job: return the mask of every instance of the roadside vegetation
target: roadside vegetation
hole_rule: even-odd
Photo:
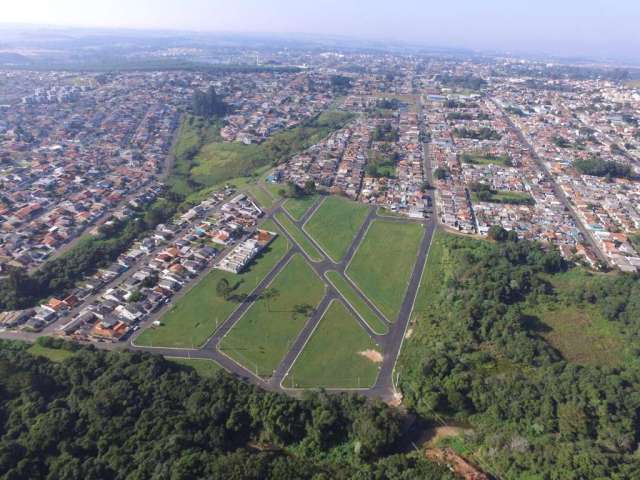
[[[376,334],[384,335],[388,333],[388,327],[373,311],[361,297],[357,293],[344,277],[335,271],[330,271],[325,274],[329,281],[358,313],[364,321],[372,330]]]
[[[200,376],[204,378],[214,378],[223,368],[213,360],[197,358],[189,358],[165,357],[171,362],[181,366],[186,367],[186,370],[193,370]]]
[[[381,350],[361,327],[357,321],[340,301],[333,301],[290,371],[282,385],[287,388],[368,388],[374,385],[377,378],[382,357]]]
[[[320,262],[323,258],[321,253],[296,225],[282,212],[278,212],[275,216],[277,220],[298,245],[308,256],[313,262]]]
[[[638,409],[640,398],[636,391],[640,381],[638,303],[640,284],[637,276],[592,274],[577,267],[570,268],[555,250],[545,251],[539,245],[507,236],[500,242],[479,241],[438,232],[433,240],[408,335],[398,363],[400,385],[406,406],[424,418],[467,425],[469,433],[444,442],[497,477],[507,479],[536,478],[634,478],[640,467],[635,453],[638,441]]]

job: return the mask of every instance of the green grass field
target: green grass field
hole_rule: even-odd
[[[212,360],[196,358],[191,358],[165,357],[172,362],[182,366],[188,367],[194,369],[198,375],[207,378],[211,378],[218,374],[216,373],[224,369],[218,364]]]
[[[184,121],[179,134],[176,151],[188,153],[177,157],[176,165],[168,182],[176,192],[187,195],[202,188],[213,186],[234,179],[252,177],[256,171],[286,160],[293,155],[317,143],[332,132],[343,127],[354,115],[343,112],[325,112],[317,117],[309,120],[302,125],[276,133],[260,144],[247,145],[236,142],[222,142],[217,134],[213,136],[207,127],[199,128],[192,128]]]
[[[488,198],[484,200],[481,200],[476,192],[472,192],[471,196],[474,203],[475,202],[486,201],[492,203],[512,204],[521,205],[533,204],[534,202],[533,198],[526,192],[508,191],[491,191]]]
[[[324,199],[322,204],[304,226],[305,231],[310,235],[335,262],[342,260],[358,231],[366,219],[368,212],[368,206],[337,196],[331,196]]]
[[[53,362],[61,362],[66,359],[74,355],[76,353],[71,351],[63,349],[57,349],[44,347],[38,344],[39,343],[34,343],[27,351],[31,354],[37,356],[41,356],[46,358]]]
[[[372,222],[367,233],[347,270],[347,274],[369,299],[373,302],[389,321],[395,321],[397,317],[404,298],[410,276],[414,266],[423,232],[423,228],[420,224],[406,223],[400,223],[389,221],[377,220]]]
[[[467,153],[461,155],[460,160],[464,163],[476,165],[491,165],[489,164],[504,166],[511,166],[511,158],[507,155],[502,155],[498,156],[480,152],[476,153]]]
[[[379,373],[379,363],[373,360],[381,360],[380,349],[359,325],[356,320],[341,302],[335,300],[328,309],[288,375],[283,382],[285,388],[367,388],[373,386]],[[366,352],[379,358],[367,358],[360,352]]]
[[[318,195],[309,195],[299,198],[289,198],[283,205],[284,209],[296,220],[300,220],[309,209],[319,197]]]
[[[356,311],[375,333],[383,335],[388,333],[388,327],[357,294],[353,288],[344,277],[335,271],[330,271],[326,273],[326,277]]]
[[[219,349],[247,368],[260,376],[266,377],[271,375],[289,349],[306,322],[323,297],[325,290],[325,285],[301,255],[296,255],[278,275],[267,290],[273,293],[272,298],[259,298],[220,343]]]
[[[267,209],[271,209],[274,204],[274,199],[257,184],[248,187],[247,191],[258,203],[262,208]]]
[[[289,234],[293,238],[303,251],[305,251],[311,260],[315,262],[320,262],[323,258],[321,253],[296,225],[282,212],[278,212],[275,216],[276,218]]]
[[[223,277],[233,286],[237,286],[233,295],[249,294],[274,267],[289,248],[287,240],[281,234],[271,244],[244,272],[238,275],[214,269],[181,298],[174,305],[161,319],[161,326],[147,328],[136,340],[136,344],[145,346],[194,348],[203,345],[216,329],[239,305],[238,300],[227,300],[216,295],[216,285]],[[280,231],[272,222],[266,222],[262,225],[270,230]]]

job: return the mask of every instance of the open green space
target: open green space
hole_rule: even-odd
[[[274,206],[274,201],[272,197],[266,192],[257,184],[248,187],[247,191],[258,203],[262,208],[266,209],[270,209]]]
[[[161,325],[157,327],[149,327],[136,338],[136,345],[159,347],[192,348],[201,346],[238,306],[244,296],[253,291],[264,277],[272,270],[288,249],[288,241],[280,234],[243,272],[237,275],[219,270],[213,270],[176,302],[173,306],[161,319]],[[216,286],[221,279],[226,279],[233,288],[232,295],[226,299],[216,294]],[[280,232],[272,222],[264,222],[263,227],[273,231]]]
[[[491,165],[489,164],[504,166],[512,166],[513,164],[511,158],[507,154],[501,155],[494,155],[489,153],[478,152],[474,153],[465,153],[460,156],[461,162],[469,164],[478,165]]]
[[[312,206],[319,197],[318,195],[307,195],[297,198],[289,198],[283,205],[284,209],[296,220],[300,220],[304,215]]]
[[[275,216],[278,221],[296,242],[306,253],[312,261],[317,262],[322,261],[322,255],[319,251],[297,226],[282,212],[278,212]]]
[[[295,255],[287,265],[219,344],[219,349],[245,367],[260,376],[266,377],[271,375],[291,346],[293,342],[322,299],[325,291],[325,285],[301,255]]]
[[[321,114],[296,127],[276,133],[261,143],[247,145],[236,142],[223,142],[213,135],[210,127],[196,128],[189,125],[190,117],[185,117],[176,144],[176,162],[172,173],[168,181],[174,192],[184,195],[188,195],[203,188],[214,186],[233,179],[254,177],[260,169],[285,161],[293,155],[317,143],[332,132],[341,128],[352,119],[353,115],[345,112],[330,111]]]
[[[304,229],[322,248],[335,262],[342,260],[352,243],[355,236],[366,219],[369,210],[366,205],[338,196],[331,196],[325,198],[322,204],[305,224]]]
[[[212,360],[207,359],[195,358],[164,357],[172,362],[183,366],[191,368],[196,371],[196,373],[202,377],[209,378],[214,377],[217,373],[224,369],[219,364]]]
[[[388,327],[373,311],[361,297],[357,293],[349,283],[342,275],[335,271],[330,271],[325,274],[327,278],[331,283],[357,312],[375,333],[382,335],[388,333]]]
[[[333,301],[282,384],[285,388],[368,388],[374,385],[377,378],[382,357],[380,349],[361,327],[357,321],[340,301]]]
[[[508,204],[523,205],[533,205],[535,202],[532,196],[526,192],[514,191],[505,191],[492,189],[491,186],[485,183],[474,183],[469,186],[471,193],[472,200],[475,202],[484,202]]]
[[[66,359],[74,355],[76,353],[67,349],[59,348],[51,348],[43,346],[38,343],[34,343],[27,351],[33,355],[45,357],[51,361],[56,362],[61,362]]]
[[[364,239],[347,269],[347,273],[351,279],[384,315],[390,321],[395,321],[399,313],[416,259],[421,239],[424,231],[422,225],[413,223],[403,223],[381,220],[377,220],[372,222]]]

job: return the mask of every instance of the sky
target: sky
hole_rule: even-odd
[[[404,41],[432,46],[463,47],[482,51],[486,50],[553,54],[558,55],[640,59],[640,0],[328,0],[3,0],[0,22],[76,26],[185,30],[220,32],[306,33],[338,35],[367,39]]]

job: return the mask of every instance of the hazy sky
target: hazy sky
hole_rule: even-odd
[[[624,57],[640,57],[640,0],[344,0],[3,0],[0,21],[5,22],[87,26],[161,28],[184,30],[290,33],[324,33],[376,39],[396,39],[442,46],[456,46],[487,49]]]

